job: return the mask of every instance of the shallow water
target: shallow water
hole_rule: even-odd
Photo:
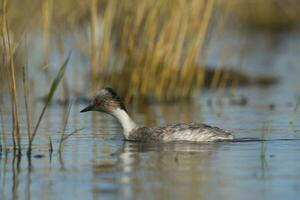
[[[253,138],[253,140],[247,141],[206,144],[181,143],[155,144],[134,143],[123,141],[122,131],[118,123],[109,116],[98,113],[78,113],[85,105],[81,104],[72,106],[69,122],[66,130],[67,134],[77,129],[81,129],[65,142],[62,154],[57,153],[63,125],[63,115],[67,112],[67,108],[56,104],[52,105],[47,112],[34,143],[34,148],[31,160],[27,160],[25,148],[22,157],[14,157],[12,152],[2,152],[0,159],[0,199],[141,199],[295,199],[299,199],[300,193],[300,114],[296,116],[294,124],[289,124],[297,98],[300,93],[300,87],[298,57],[294,52],[299,52],[300,42],[298,34],[290,34],[281,39],[282,43],[273,48],[272,60],[266,53],[267,48],[259,38],[254,38],[255,43],[249,39],[248,43],[259,47],[252,50],[261,56],[261,59],[244,61],[255,65],[248,71],[269,71],[273,74],[281,74],[281,83],[272,87],[260,88],[256,87],[242,88],[237,89],[237,98],[244,96],[248,100],[246,105],[232,105],[227,94],[231,91],[225,90],[225,99],[220,91],[214,94],[211,103],[208,103],[209,94],[205,91],[192,102],[183,102],[171,104],[155,104],[129,108],[133,117],[138,123],[153,126],[179,122],[202,122],[233,131],[237,139]],[[21,123],[22,141],[23,147],[27,145],[25,113],[22,106],[21,111]],[[7,131],[11,126],[9,109],[1,107],[4,114],[4,124]],[[36,119],[42,107],[42,103],[34,101],[33,114]],[[10,133],[6,131],[6,146],[11,147]],[[49,153],[49,136],[54,148],[53,153]],[[264,65],[265,60],[272,62]],[[84,83],[75,83],[83,87]],[[248,56],[254,58],[258,56]]]
[[[62,114],[67,111],[63,107],[56,105],[51,106],[37,137],[30,164],[25,155],[18,160],[11,152],[3,153],[0,160],[0,199],[97,199],[102,198],[115,199],[156,199],[160,198],[177,199],[189,198],[206,199],[298,199],[300,192],[300,161],[299,157],[300,149],[300,132],[299,115],[296,119],[293,127],[289,123],[293,107],[290,101],[278,93],[288,82],[269,88],[250,88],[238,90],[238,96],[243,95],[248,98],[248,102],[245,106],[231,105],[227,98],[220,100],[219,95],[215,94],[211,105],[207,104],[208,95],[204,94],[193,102],[177,103],[170,105],[153,105],[130,109],[135,119],[140,123],[151,125],[157,125],[176,122],[200,121],[225,128],[233,131],[237,138],[249,138],[264,139],[263,141],[229,142],[210,144],[176,143],[162,144],[150,144],[136,143],[123,141],[122,131],[120,127],[111,117],[98,113],[90,113],[80,114],[79,110],[85,105],[74,105],[71,112],[67,134],[78,128],[85,128],[66,140],[62,154],[57,153],[62,123]],[[55,152],[49,154],[48,137],[51,136]],[[26,145],[26,131],[24,130],[22,142]],[[271,110],[269,103],[275,104]],[[24,129],[26,124],[21,124]]]

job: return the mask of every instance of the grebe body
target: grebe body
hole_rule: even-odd
[[[80,112],[97,111],[106,113],[111,115],[119,121],[123,128],[123,133],[126,140],[142,142],[176,142],[180,141],[193,142],[208,142],[229,141],[233,140],[234,136],[229,132],[219,128],[200,123],[181,123],[170,125],[163,126],[159,127],[145,127],[136,125],[136,124],[129,115],[127,110],[122,100],[112,88],[104,88],[97,93],[91,103],[84,109]]]

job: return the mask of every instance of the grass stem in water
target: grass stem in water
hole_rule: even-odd
[[[37,123],[31,137],[29,141],[29,145],[27,153],[29,155],[31,154],[32,144],[36,135],[38,129],[42,119],[44,115],[46,110],[52,99],[54,94],[57,89],[60,82],[63,77],[68,63],[71,55],[71,50],[70,52],[64,63],[62,65],[57,75],[53,81],[50,88],[49,92],[46,99],[46,102],[40,115]]]

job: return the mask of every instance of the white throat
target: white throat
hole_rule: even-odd
[[[137,127],[137,126],[133,120],[130,117],[127,113],[127,112],[122,109],[118,108],[114,110],[113,109],[112,114],[113,116],[118,119],[118,120],[122,126],[124,130],[124,135],[126,139],[128,139],[130,132]]]

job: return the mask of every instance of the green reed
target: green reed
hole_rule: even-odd
[[[293,109],[293,110],[290,116],[290,121],[288,122],[292,125],[294,125],[297,115],[300,105],[300,95],[297,99],[295,106]]]
[[[72,107],[72,103],[70,103],[67,109],[67,112],[65,114],[63,126],[62,130],[61,135],[59,146],[59,152],[61,152],[62,148],[63,141],[65,137],[65,133],[69,118],[70,112]]]
[[[59,144],[59,146],[58,150],[59,154],[61,154],[63,147],[65,141],[70,137],[78,132],[78,131],[83,130],[83,128],[77,129],[76,129],[70,133],[68,134],[66,134],[66,130],[69,119],[70,114],[73,103],[73,101],[72,101],[67,108],[67,111],[65,113],[63,123],[63,127],[61,132],[61,136]]]
[[[70,133],[66,135],[64,134],[66,133],[62,134],[61,140],[60,138],[59,150],[58,150],[60,154],[63,148],[63,145],[66,140],[75,134],[84,129],[85,128],[78,128],[80,129],[76,129]]]
[[[59,84],[64,75],[65,71],[71,55],[71,52],[70,52],[65,61],[60,68],[59,72],[58,73],[54,80],[53,80],[49,91],[46,99],[45,104],[39,117],[37,123],[31,136],[29,140],[29,144],[27,154],[29,155],[31,154],[32,144],[36,135],[38,129],[41,121],[44,115],[46,110],[50,103],[56,90],[57,90]]]
[[[261,142],[260,155],[261,167],[263,171],[267,166],[267,156],[266,156],[268,149],[267,151],[266,135],[269,135],[271,132],[272,127],[271,126],[271,122],[272,122],[271,118],[270,118],[265,121],[263,121],[262,133]]]

